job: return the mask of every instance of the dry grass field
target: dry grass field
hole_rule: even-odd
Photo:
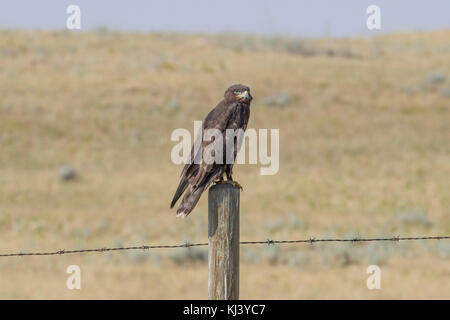
[[[207,196],[203,196],[194,212],[185,220],[177,218],[169,206],[181,168],[170,161],[171,132],[178,127],[193,130],[193,121],[203,119],[231,83],[244,83],[250,87],[254,98],[249,128],[280,128],[280,171],[274,176],[260,176],[259,165],[235,166],[235,178],[245,187],[241,197],[241,240],[347,237],[450,235],[450,31],[392,34],[372,38],[308,40],[235,35],[198,35],[119,33],[103,30],[88,32],[0,31],[0,253],[151,244],[172,244],[207,241]],[[429,298],[450,299],[450,241],[416,242],[376,244],[301,244],[241,247],[241,298],[292,299]],[[207,276],[206,247],[194,249],[139,251],[42,257],[0,258],[0,299],[74,298],[207,299]],[[79,264],[82,274],[82,290],[66,289],[67,265]],[[382,290],[367,290],[367,265],[378,264],[382,271]],[[74,168],[79,175],[71,181],[61,181],[59,172],[64,165]]]

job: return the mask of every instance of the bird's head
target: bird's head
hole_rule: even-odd
[[[250,103],[253,98],[250,93],[250,89],[247,86],[239,84],[237,84],[229,87],[226,91],[224,95],[225,101],[230,102],[241,102]]]

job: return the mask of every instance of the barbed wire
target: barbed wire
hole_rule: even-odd
[[[29,252],[7,253],[0,254],[0,257],[13,257],[36,256],[46,256],[70,254],[83,253],[101,252],[116,251],[137,250],[163,249],[186,248],[202,246],[207,246],[209,243],[187,243],[177,245],[147,245],[123,247],[109,247],[89,249],[81,249],[69,250],[61,249],[57,251],[41,252]],[[450,236],[433,236],[411,237],[405,237],[395,236],[397,237],[377,238],[354,238],[350,239],[334,238],[329,238],[319,239],[313,238],[298,240],[276,240],[268,239],[264,241],[244,241],[240,242],[240,245],[253,245],[264,244],[269,245],[280,244],[303,243],[307,243],[312,244],[320,242],[373,242],[392,241],[396,242],[403,241],[434,240],[441,240],[450,239]]]

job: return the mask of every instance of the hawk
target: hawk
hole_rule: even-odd
[[[191,148],[190,159],[185,165],[181,173],[180,181],[170,206],[172,209],[180,196],[185,192],[184,196],[176,213],[178,217],[186,217],[195,207],[200,197],[213,181],[217,183],[229,183],[242,189],[242,187],[232,179],[232,171],[234,163],[240,145],[233,136],[232,148],[227,147],[227,129],[237,130],[242,129],[242,133],[246,130],[250,114],[250,104],[252,100],[250,90],[246,85],[236,84],[231,86],[225,91],[224,98],[207,116],[202,124],[202,133],[209,129],[213,129],[222,135],[223,146],[222,161],[216,161],[217,157],[222,157],[219,155],[212,161],[206,161],[203,158],[203,152],[208,145],[214,142],[217,138],[207,141],[203,139],[203,135],[197,137],[197,143]],[[196,144],[202,147],[195,150]],[[227,180],[222,179],[224,174],[226,174]],[[201,158],[200,162],[194,160]],[[213,150],[214,156],[217,150]],[[226,160],[232,158],[231,162]]]

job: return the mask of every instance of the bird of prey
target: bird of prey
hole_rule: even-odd
[[[200,161],[196,161],[208,145],[214,141],[207,141],[203,139],[203,135],[197,136],[197,145],[202,146],[195,151],[195,143],[191,150],[190,159],[185,165],[182,171],[180,181],[171,203],[171,209],[184,192],[184,196],[176,212],[178,217],[186,217],[195,207],[201,195],[209,186],[214,180],[217,183],[229,183],[242,188],[237,182],[233,181],[232,174],[233,165],[240,145],[233,136],[232,148],[226,146],[227,133],[228,129],[237,130],[242,129],[242,132],[246,130],[250,114],[250,105],[252,98],[250,90],[246,85],[236,84],[231,86],[225,91],[224,98],[207,116],[202,124],[202,131],[210,129],[218,129],[214,132],[220,132],[223,138],[223,161],[206,161],[202,157]],[[223,176],[225,172],[227,179],[225,182]],[[226,160],[232,158],[232,163]],[[227,149],[229,154],[227,159]]]

